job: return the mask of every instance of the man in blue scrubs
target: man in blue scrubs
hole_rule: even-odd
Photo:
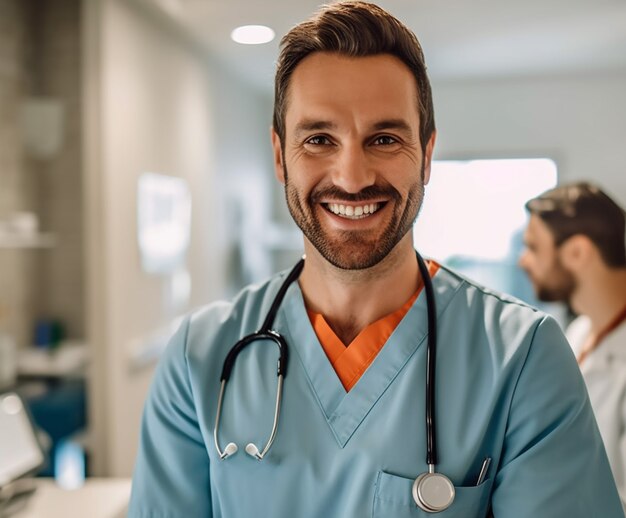
[[[160,363],[145,408],[130,508],[130,517],[424,517],[436,510],[442,518],[502,517],[615,518],[624,516],[583,381],[568,345],[554,320],[518,301],[479,286],[431,260],[420,273],[411,233],[428,182],[436,135],[430,86],[420,45],[411,31],[373,3],[348,2],[329,5],[283,37],[277,69],[272,139],[277,179],[284,184],[288,208],[303,234],[306,257],[296,281],[286,284],[286,272],[244,290],[230,303],[215,303],[189,316],[172,339]],[[429,327],[426,279],[432,277],[436,307],[435,431],[429,439],[425,422]],[[290,351],[280,399],[276,370],[278,349],[270,338],[243,347],[224,385],[221,369],[233,345],[246,335],[267,327],[281,335]],[[446,480],[429,473],[427,488],[414,481],[429,470],[447,476]],[[427,441],[437,439],[437,458],[427,458]]]

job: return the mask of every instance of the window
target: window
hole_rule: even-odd
[[[424,255],[435,259],[457,270],[484,285],[513,295],[534,305],[539,305],[534,296],[532,288],[525,274],[516,264],[523,247],[523,233],[528,220],[524,205],[527,200],[556,185],[557,171],[555,163],[549,159],[495,159],[491,160],[450,161],[434,161],[422,209],[414,229],[415,246]]]

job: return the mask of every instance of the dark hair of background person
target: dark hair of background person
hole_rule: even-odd
[[[324,6],[310,19],[295,26],[282,39],[280,45],[281,49],[278,60],[275,78],[275,96],[273,120],[273,127],[280,138],[284,151],[285,118],[289,84],[291,76],[299,63],[309,55],[315,52],[325,52],[336,53],[350,57],[362,57],[383,54],[390,54],[398,58],[407,65],[415,77],[417,85],[417,100],[420,117],[420,140],[423,151],[435,128],[433,101],[422,48],[414,33],[394,17],[381,8],[373,4],[359,1],[347,1]]]
[[[605,263],[610,267],[626,267],[626,214],[622,208],[597,186],[587,182],[577,182],[556,187],[527,202],[526,208],[530,213],[539,217],[548,227],[553,235],[557,247],[574,235],[586,235],[598,249]]]

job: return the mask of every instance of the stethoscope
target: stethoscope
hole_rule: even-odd
[[[454,486],[448,477],[434,470],[437,463],[435,423],[435,376],[436,354],[436,310],[434,292],[427,266],[420,255],[416,253],[419,268],[424,284],[427,306],[428,330],[426,383],[426,460],[429,471],[419,475],[415,480],[412,487],[412,495],[416,505],[424,511],[434,513],[445,510],[453,503],[455,496]],[[231,441],[222,452],[219,444],[218,435],[224,392],[238,354],[248,345],[256,341],[265,340],[273,341],[279,347],[279,356],[277,370],[278,380],[273,424],[269,439],[261,451],[254,443],[248,443],[245,448],[246,453],[259,460],[263,459],[273,444],[277,431],[282,397],[283,381],[286,375],[288,356],[288,346],[284,338],[272,328],[275,317],[289,286],[298,279],[304,265],[304,257],[294,266],[281,286],[260,329],[256,332],[246,336],[237,342],[230,350],[224,362],[221,377],[221,383],[217,407],[214,432],[214,443],[220,459],[225,459],[237,452],[239,447]]]

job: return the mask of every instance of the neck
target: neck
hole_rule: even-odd
[[[588,316],[591,322],[591,332],[595,334],[602,332],[626,306],[626,268],[611,269],[603,268],[588,273],[584,278],[579,279],[578,287],[572,299],[572,307],[578,313]]]
[[[323,315],[330,326],[344,344],[349,344],[366,326],[401,307],[415,292],[419,284],[419,272],[410,232],[392,251],[383,261],[369,269],[361,270],[342,270],[331,265],[307,242],[305,246],[307,258],[299,282],[307,306],[310,310]]]

